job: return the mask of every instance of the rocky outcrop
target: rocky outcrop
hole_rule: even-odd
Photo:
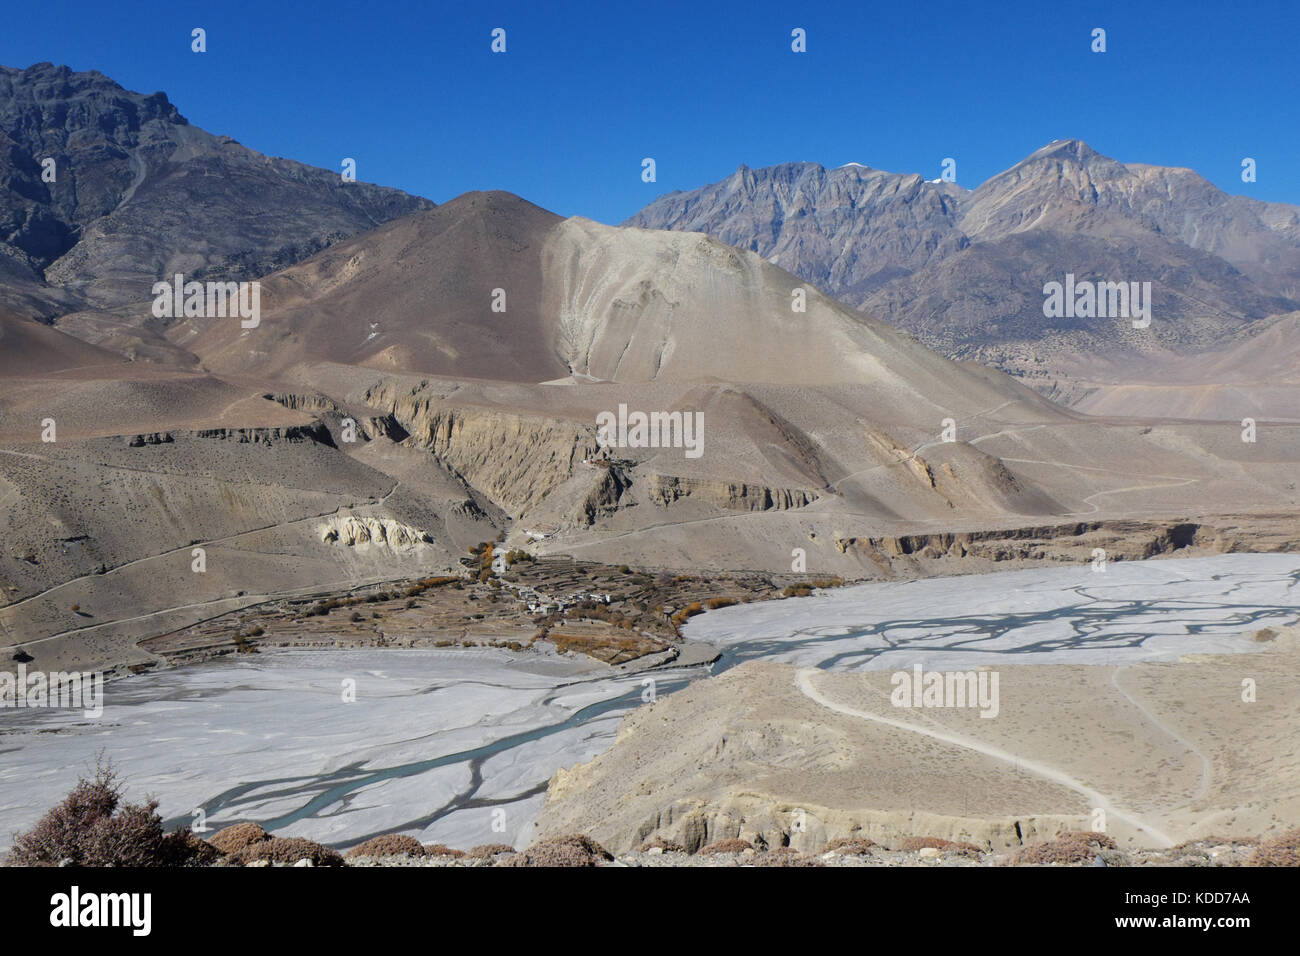
[[[367,404],[388,410],[417,446],[427,449],[445,465],[511,515],[518,516],[538,506],[551,492],[570,479],[582,460],[596,457],[595,431],[561,419],[528,416],[496,409],[448,404],[417,389],[403,392],[396,386],[385,384],[372,389],[364,396]]]
[[[1247,549],[1247,541],[1254,541],[1253,551],[1293,550],[1286,536],[1272,539],[1189,521],[1157,522],[1119,520],[1078,522],[997,530],[870,537],[845,536],[834,540],[839,553],[859,556],[886,570],[913,559],[945,560],[972,558],[995,562],[1031,560],[1079,560],[1096,547],[1104,548],[1108,560],[1138,560],[1191,548],[1200,553],[1221,553]]]
[[[337,427],[346,419],[350,418],[355,424],[358,437],[369,441],[381,436],[395,442],[401,441],[408,437],[406,430],[389,414],[368,413],[349,409],[327,396],[315,394],[287,393],[267,393],[263,397],[292,410],[320,413],[331,424]]]
[[[581,516],[588,525],[593,524],[600,517],[611,515],[621,507],[624,495],[631,486],[632,482],[626,471],[617,466],[603,467],[604,473],[597,485],[585,498],[581,510]]]
[[[146,434],[137,434],[126,439],[129,447],[141,447],[145,445],[154,445],[171,443],[175,440],[170,432],[155,432]]]
[[[648,476],[647,495],[654,504],[665,506],[685,497],[702,499],[717,507],[732,511],[753,511],[786,510],[803,507],[820,497],[813,491],[806,489],[774,488],[763,485],[653,474]]]
[[[432,536],[423,531],[387,518],[369,518],[348,515],[330,517],[317,528],[322,542],[350,547],[364,547],[372,544],[381,547],[396,550],[410,550],[433,541]]]
[[[294,442],[308,441],[333,446],[333,438],[323,423],[315,422],[309,424],[276,427],[221,428],[196,430],[192,434],[197,438],[248,443],[272,444],[283,441]]]
[[[269,426],[238,428],[220,428],[142,433],[124,436],[125,443],[131,448],[174,443],[176,436],[246,443],[274,444],[280,442],[303,442],[308,441],[333,446],[334,442],[328,429],[319,421],[303,425]]]

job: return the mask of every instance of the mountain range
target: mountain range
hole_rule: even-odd
[[[756,170],[743,166],[721,182],[660,197],[624,223],[641,228],[703,232],[760,255],[837,298],[906,330],[946,355],[983,361],[1069,394],[1062,382],[1086,379],[1079,360],[1102,356],[1123,366],[1130,377],[1141,375],[1131,358],[1150,368],[1170,354],[1184,355],[1222,346],[1263,326],[1268,318],[1300,310],[1300,208],[1225,194],[1192,170],[1115,161],[1076,139],[1051,143],[972,190],[911,174],[895,174],[853,164],[830,170],[813,163],[789,163]],[[1144,330],[1111,316],[1048,318],[1044,312],[1044,285],[1065,280],[1068,273],[1081,282],[1152,282],[1152,324]]]

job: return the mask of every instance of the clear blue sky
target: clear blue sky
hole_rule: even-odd
[[[357,158],[359,179],[399,187],[441,202],[470,189],[504,188],[560,213],[618,222],[664,191],[693,188],[728,176],[741,163],[756,167],[796,159],[836,166],[850,161],[935,178],[944,157],[955,157],[959,183],[971,187],[1053,139],[1077,137],[1119,160],[1191,167],[1229,192],[1300,204],[1300,125],[1297,107],[1300,2],[1063,2],[1036,0],[901,3],[675,2],[364,3],[327,0],[229,2],[46,0],[32,7],[9,6],[0,38],[0,63],[21,68],[43,60],[103,72],[131,90],[166,93],[192,123],[261,151],[337,170],[344,156]],[[492,27],[507,29],[507,53],[495,56],[488,48]],[[1258,182],[1242,184],[1239,164],[1246,155],[1258,160]],[[190,53],[190,29],[207,29],[208,53]],[[808,53],[790,52],[792,28],[807,29]],[[1090,52],[1092,28],[1107,29],[1107,53]],[[641,159],[657,160],[658,183],[641,182]]]

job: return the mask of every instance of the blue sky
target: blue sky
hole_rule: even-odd
[[[1300,204],[1300,131],[1295,60],[1300,4],[1289,2],[1003,2],[847,3],[739,2],[487,3],[229,2],[46,2],[22,14],[11,8],[0,36],[0,63],[21,68],[45,60],[105,73],[131,90],[164,90],[191,122],[263,152],[338,170],[343,157],[357,158],[359,179],[399,187],[441,202],[470,189],[504,188],[560,213],[617,223],[663,192],[692,188],[726,177],[741,163],[756,167],[797,159],[835,166],[850,162],[937,178],[944,157],[956,158],[958,182],[970,188],[1053,139],[1075,137],[1122,161],[1193,167],[1228,192]],[[207,30],[208,53],[190,52],[190,29]],[[1258,182],[1241,182],[1241,160],[1248,155],[1258,163]],[[507,53],[490,53],[490,30],[507,29]],[[790,52],[790,32],[806,29],[808,53]],[[1107,29],[1107,53],[1089,50],[1094,27]],[[641,182],[641,159],[656,159],[657,183]]]

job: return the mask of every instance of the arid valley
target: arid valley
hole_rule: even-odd
[[[137,94],[100,73],[41,63],[0,71],[0,690],[0,848],[22,863],[81,863],[31,836],[79,779],[110,763],[130,801],[153,800],[166,831],[192,830],[189,862],[444,865],[1230,866],[1300,861],[1300,207],[1231,195],[1190,169],[1108,158],[1078,139],[1054,140],[975,186],[863,166],[785,162],[659,195],[619,226],[552,212],[490,182],[441,203],[258,151],[189,123],[165,93]]]

